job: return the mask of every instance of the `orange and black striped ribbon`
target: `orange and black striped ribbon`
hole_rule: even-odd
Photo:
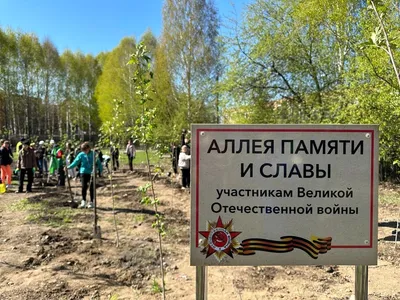
[[[240,248],[236,249],[238,255],[254,255],[256,251],[272,252],[279,253],[284,253],[293,251],[296,248],[305,251],[308,255],[314,259],[317,259],[319,254],[324,254],[331,249],[332,237],[321,238],[315,237],[311,241],[300,237],[294,236],[282,236],[280,241],[256,238],[243,240]]]

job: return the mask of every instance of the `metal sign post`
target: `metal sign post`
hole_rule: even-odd
[[[358,265],[356,266],[355,267],[355,300],[367,300],[368,298],[368,266],[364,265]]]
[[[207,284],[208,286],[207,277],[207,267],[205,266],[196,266],[196,300],[207,300]]]
[[[395,234],[395,249],[397,248],[398,238],[400,234],[400,219],[398,219],[396,225],[396,229],[394,230]]]

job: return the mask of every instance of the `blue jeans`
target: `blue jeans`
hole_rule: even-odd
[[[43,170],[44,159],[42,158],[43,159],[38,159],[38,166],[40,174],[42,174]]]
[[[45,159],[44,157],[43,162],[44,172],[47,173],[48,173],[48,165],[46,157]]]

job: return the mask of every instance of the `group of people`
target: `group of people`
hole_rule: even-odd
[[[0,140],[0,165],[1,169],[0,186],[4,188],[3,192],[12,190],[12,165],[16,166],[13,174],[18,176],[19,182],[16,193],[24,193],[24,181],[27,176],[26,193],[32,193],[32,186],[35,175],[44,178],[47,176],[47,182],[52,177],[57,176],[57,186],[65,186],[66,175],[70,179],[75,179],[80,178],[82,186],[82,196],[81,207],[92,207],[94,190],[93,181],[93,165],[95,162],[97,175],[102,176],[103,166],[110,172],[108,164],[112,160],[112,167],[115,172],[119,169],[119,148],[111,144],[110,151],[110,155],[103,155],[99,147],[92,150],[88,142],[84,142],[75,150],[71,143],[66,143],[65,148],[60,147],[53,139],[47,145],[43,140],[37,144],[31,142],[27,139],[23,138],[16,144],[14,152],[11,143],[7,140]],[[136,154],[136,150],[131,139],[127,145],[126,152],[129,162],[132,171],[133,167],[132,161]],[[87,201],[87,190],[90,189],[90,201]]]
[[[21,140],[16,147],[18,152],[17,153],[16,171],[19,172],[19,185],[17,193],[23,193],[23,182],[26,174],[28,178],[28,183],[26,189],[28,193],[32,192],[32,186],[34,174],[38,164],[37,163],[36,155],[33,148],[30,145],[29,141]],[[5,185],[5,189],[7,190],[11,188],[12,178],[12,172],[11,167],[14,159],[14,155],[9,141],[5,140],[0,142],[1,143],[0,152],[1,181],[1,184]]]
[[[119,158],[119,148],[114,145],[110,146],[110,155],[103,155],[100,149],[96,148],[92,150],[88,142],[84,142],[75,150],[71,143],[66,143],[64,148],[60,146],[52,139],[48,144],[41,140],[37,144],[26,139],[22,138],[15,147],[15,151],[13,151],[11,143],[7,140],[0,140],[0,167],[1,173],[0,182],[1,186],[7,191],[11,190],[12,178],[12,165],[15,165],[14,175],[17,175],[19,184],[16,193],[24,193],[24,181],[27,176],[26,193],[32,193],[32,186],[35,175],[44,178],[47,176],[48,183],[50,178],[56,176],[58,186],[65,186],[65,179],[75,179],[80,178],[82,186],[82,196],[81,207],[92,207],[94,190],[93,181],[93,169],[97,170],[100,177],[103,171],[103,165],[109,173],[110,171],[108,164],[112,160],[112,167],[113,171],[117,171],[120,167]],[[174,173],[178,175],[178,168],[181,172],[182,189],[190,188],[190,143],[188,139],[182,138],[182,144],[179,148],[173,145],[172,150],[173,165]],[[125,151],[128,158],[129,169],[133,172],[133,161],[136,156],[136,149],[134,139],[129,139]],[[90,201],[87,201],[87,190],[90,189]],[[96,168],[92,167],[95,163]]]

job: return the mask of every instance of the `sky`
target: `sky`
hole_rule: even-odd
[[[132,36],[138,39],[149,29],[158,37],[162,30],[162,7],[165,0],[42,0],[0,0],[0,28],[8,28],[24,32],[33,32],[42,40],[47,37],[54,43],[60,52],[68,49],[85,53],[97,54],[102,51],[109,51],[116,47],[123,37]],[[240,16],[249,0],[214,0],[223,23],[227,22],[227,18],[232,16],[234,12]]]

